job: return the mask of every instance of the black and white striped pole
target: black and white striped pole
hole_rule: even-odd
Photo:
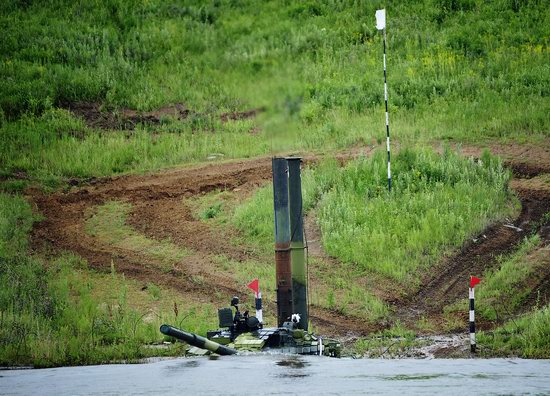
[[[246,286],[251,289],[255,292],[255,301],[256,317],[260,323],[263,323],[262,299],[262,297],[261,292],[259,286],[259,280],[255,279]]]
[[[470,340],[471,352],[474,353],[476,352],[476,347],[475,326],[475,306],[474,302],[475,298],[475,285],[480,283],[480,279],[474,276],[470,276],[469,299],[469,324]]]
[[[262,298],[261,291],[257,291],[259,292],[255,294],[255,303],[256,313],[256,317],[260,323],[263,323],[263,319],[262,302]]]
[[[386,127],[387,137],[386,144],[387,142],[387,157],[388,187],[388,191],[391,192],[391,177],[390,154],[390,134],[389,123],[388,100],[387,78],[386,61],[386,14],[385,9],[381,9],[376,11],[376,25],[377,29],[383,31],[383,49],[384,83],[385,114]]]

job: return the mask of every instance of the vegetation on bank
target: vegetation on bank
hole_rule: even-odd
[[[540,278],[544,276],[545,268],[548,264],[548,260],[544,260],[544,251],[539,251],[541,241],[539,234],[534,234],[524,240],[516,252],[507,257],[501,257],[499,266],[495,270],[486,272],[483,276],[483,285],[479,289],[476,297],[481,303],[477,309],[479,314],[486,319],[501,322],[521,311],[526,298],[533,292],[532,285],[540,282]]]
[[[392,162],[394,172],[391,195],[387,193],[387,174],[382,150],[371,158],[356,161],[346,166],[334,186],[323,198],[320,204],[319,221],[323,235],[324,246],[328,253],[349,264],[348,269],[360,273],[367,270],[377,272],[406,284],[414,284],[419,278],[419,274],[439,261],[444,253],[461,245],[466,238],[482,230],[489,222],[510,212],[511,195],[507,190],[509,174],[502,166],[499,160],[485,151],[479,163],[463,158],[448,149],[440,156],[428,150],[403,150],[395,156]]]
[[[533,309],[531,312],[516,319],[509,320],[506,325],[499,327],[492,331],[484,331],[479,333],[477,341],[481,348],[481,353],[486,356],[517,356],[525,358],[542,358],[547,359],[550,355],[550,304],[542,307]]]
[[[485,152],[479,162],[464,158],[447,148],[441,155],[429,149],[404,149],[392,158],[394,173],[392,194],[388,194],[385,152],[381,150],[369,157],[356,159],[343,166],[333,159],[327,159],[314,166],[306,168],[302,176],[303,202],[304,216],[315,208],[315,218],[321,230],[323,246],[326,252],[339,260],[340,266],[334,267],[317,258],[311,258],[312,274],[325,285],[330,285],[320,293],[317,286],[311,297],[311,302],[315,305],[364,318],[374,323],[391,319],[391,309],[373,293],[377,283],[392,284],[402,293],[416,289],[421,274],[462,244],[465,239],[481,230],[494,220],[512,214],[516,209],[517,201],[508,190],[509,172],[503,168],[499,159]],[[248,201],[237,206],[231,213],[231,222],[261,251],[268,255],[273,238],[272,186],[259,189]]]
[[[180,323],[183,319],[190,330],[203,333],[214,324],[215,312],[210,305],[195,305],[181,302],[176,294],[151,284],[145,287],[116,273],[116,262],[112,262],[112,274],[101,274],[87,268],[86,262],[79,257],[68,253],[48,260],[28,253],[28,234],[35,219],[29,205],[23,198],[0,193],[0,302],[0,366],[31,365],[35,367],[46,367],[64,365],[97,364],[118,361],[136,361],[147,356],[180,355],[185,352],[182,344],[161,348],[149,345],[161,343],[164,339],[157,329],[165,321]]]
[[[499,258],[499,265],[483,274],[482,281],[476,288],[476,317],[482,321],[491,321],[494,325],[494,329],[480,332],[477,341],[482,356],[517,356],[525,358],[548,358],[550,354],[550,306],[537,295],[536,286],[541,283],[546,273],[548,264],[547,250],[541,243],[541,237],[537,234],[532,234],[525,238],[515,251]],[[447,307],[447,312],[467,312],[469,301],[465,299]],[[528,311],[525,307],[532,307]]]
[[[160,167],[178,163],[203,160],[213,153],[231,157],[251,156],[286,149],[332,149],[379,141],[383,136],[383,92],[381,66],[381,34],[375,30],[374,11],[385,5],[388,11],[388,66],[391,124],[396,137],[401,141],[442,139],[481,140],[491,138],[532,142],[548,137],[548,89],[550,82],[548,41],[550,18],[545,1],[408,0],[386,4],[381,1],[268,2],[216,1],[208,4],[198,1],[131,1],[123,0],[76,2],[53,0],[46,2],[22,2],[7,0],[0,5],[0,23],[4,32],[0,47],[0,176],[24,176],[53,184],[63,178],[85,178]],[[134,130],[114,132],[91,125],[63,109],[80,102],[96,103],[105,115],[108,111],[121,118],[126,107],[139,112],[179,103],[189,111],[184,118],[161,116],[156,124],[139,124]],[[222,114],[245,111],[262,108],[256,119],[222,120]]]
[[[380,151],[368,158],[359,158],[342,167],[334,160],[330,160],[313,169],[306,170],[303,175],[304,213],[318,204],[318,220],[322,233],[324,247],[328,253],[342,261],[342,272],[359,276],[367,272],[380,274],[410,287],[418,280],[419,269],[426,269],[437,262],[445,253],[461,245],[466,238],[482,230],[488,223],[513,211],[513,198],[507,188],[510,173],[504,169],[499,159],[485,152],[479,162],[462,158],[447,148],[441,156],[428,149],[404,149],[392,158],[394,172],[392,192],[388,194],[385,152]],[[272,207],[272,189],[269,185],[235,210],[235,224],[247,235],[257,240],[259,245],[266,245],[273,234]]]
[[[480,142],[490,139],[535,143],[549,138],[550,14],[544,1],[479,0],[367,1],[256,1],[218,0],[205,5],[202,1],[117,0],[76,2],[53,0],[39,2],[8,0],[0,3],[0,174],[0,190],[20,191],[33,181],[44,187],[57,187],[72,178],[86,178],[149,170],[182,163],[303,150],[330,150],[381,143],[384,136],[381,36],[374,26],[374,11],[386,5],[388,12],[388,70],[392,134],[404,147],[437,139]],[[497,160],[487,155],[478,164],[446,151],[442,158],[426,150],[405,150],[393,159],[394,193],[387,195],[383,153],[341,167],[332,159],[304,172],[304,211],[316,209],[328,252],[345,262],[341,269],[314,262],[319,282],[332,285],[310,296],[314,305],[372,320],[386,321],[392,310],[379,298],[360,286],[349,287],[349,280],[367,276],[413,287],[420,261],[428,266],[491,220],[510,211],[506,173]],[[181,352],[180,348],[154,349],[145,346],[164,340],[157,330],[164,317],[202,334],[214,325],[215,314],[209,305],[178,312],[175,295],[153,284],[139,285],[117,274],[115,261],[112,274],[98,274],[72,253],[48,259],[28,251],[28,234],[37,216],[22,197],[0,193],[0,365],[35,365],[86,364]],[[128,204],[113,202],[98,208],[87,222],[88,232],[112,247],[145,252],[167,272],[186,252],[174,244],[149,240],[125,225]],[[545,307],[480,336],[480,345],[492,345],[491,354],[518,354],[527,357],[548,357],[549,309]],[[265,187],[236,211],[234,223],[266,254],[272,245],[271,190]],[[91,103],[99,109],[99,116],[123,120],[128,109],[139,114],[179,103],[186,115],[159,115],[154,122],[140,121],[132,128],[102,127],[68,109],[79,103]],[[526,279],[527,272],[515,256],[503,259],[502,267],[486,277],[486,300],[521,304],[498,287],[500,282],[515,290],[514,278]],[[272,279],[273,267],[253,262],[235,263],[220,255],[215,263],[222,269],[233,268],[244,281],[251,272]],[[213,203],[200,212],[205,222],[225,210]],[[528,250],[538,243],[534,236],[521,248]],[[493,310],[480,308],[481,315],[491,319]],[[524,296],[530,285],[519,285]],[[254,117],[239,115],[254,109]]]

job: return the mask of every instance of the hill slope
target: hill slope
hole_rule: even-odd
[[[550,9],[543,0],[305,1],[127,1],[6,1],[0,4],[0,270],[0,348],[0,365],[33,364],[37,366],[98,363],[161,354],[182,354],[182,348],[157,349],[149,346],[162,340],[157,326],[165,320],[201,334],[215,325],[215,308],[236,293],[246,295],[245,283],[254,275],[264,280],[268,314],[274,310],[271,232],[268,155],[299,153],[305,156],[312,175],[304,189],[314,194],[306,223],[310,240],[313,326],[323,333],[340,335],[360,353],[369,345],[384,354],[397,341],[383,338],[398,335],[407,344],[418,334],[466,331],[462,281],[473,271],[481,274],[479,323],[487,332],[479,338],[486,354],[550,357],[548,256],[550,127]],[[437,156],[438,166],[413,163],[402,169],[404,192],[422,187],[424,197],[414,196],[419,215],[395,224],[392,254],[400,260],[399,268],[380,251],[367,255],[353,241],[386,237],[371,231],[371,217],[362,212],[364,196],[379,205],[386,198],[379,154],[364,161],[385,138],[381,34],[375,30],[374,12],[385,5],[388,13],[388,72],[392,141],[405,152],[412,146],[453,145],[464,158],[485,156],[483,146],[503,158],[514,175],[508,188],[506,169],[487,169],[498,180],[484,198],[499,207],[484,211],[468,194],[469,184],[461,194],[447,194],[464,213],[453,215],[454,233],[439,222],[437,247],[431,243],[429,221],[422,229],[417,222],[452,206],[450,202],[431,209],[429,200],[450,181],[438,172],[448,164]],[[474,162],[460,159],[458,169],[475,170]],[[410,268],[430,268],[425,274],[409,273]],[[522,204],[513,212],[514,193]],[[401,242],[416,243],[409,253]],[[351,223],[352,234],[338,234]],[[327,155],[339,159],[324,166]]]

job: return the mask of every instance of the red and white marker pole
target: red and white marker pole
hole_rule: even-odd
[[[258,279],[254,279],[254,280],[247,285],[247,286],[255,292],[255,299],[256,317],[260,323],[263,323],[262,301],[262,298],[261,293],[259,287],[259,281]]]
[[[475,306],[474,302],[475,298],[475,294],[474,291],[475,285],[480,283],[480,279],[474,276],[470,276],[469,299],[470,307],[469,314],[469,322],[470,340],[471,352],[475,354],[476,350],[475,325]]]

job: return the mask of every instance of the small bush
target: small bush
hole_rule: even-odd
[[[216,217],[222,212],[223,208],[223,203],[219,202],[210,206],[206,209],[200,213],[200,218],[204,220],[211,219]]]

